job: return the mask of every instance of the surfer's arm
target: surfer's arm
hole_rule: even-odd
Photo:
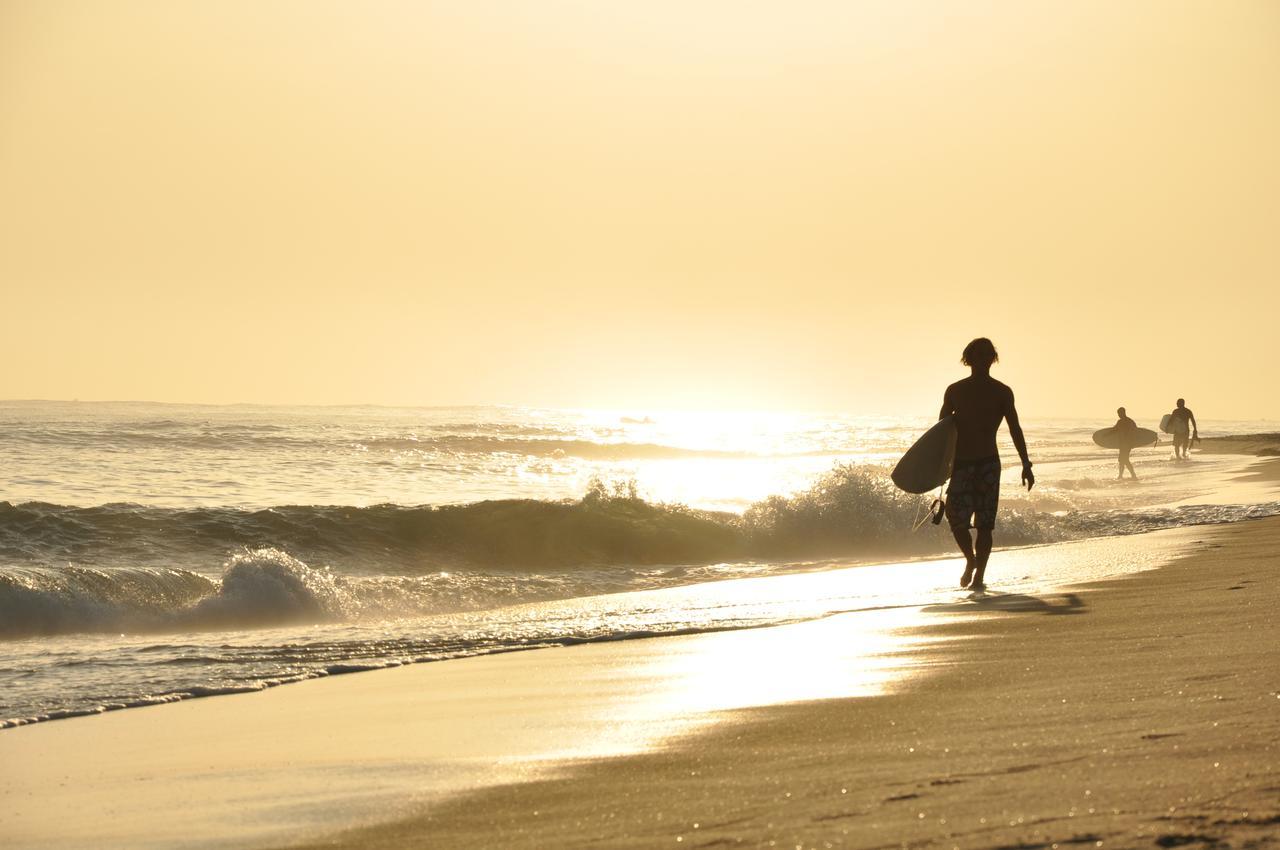
[[[938,416],[939,420],[951,415],[954,413],[954,404],[951,398],[950,393],[950,386],[944,394],[944,399]]]
[[[1005,417],[1008,425],[1011,438],[1022,462],[1022,481],[1030,491],[1035,480],[1023,432],[1011,391],[1008,400],[1008,405]]]
[[[1193,438],[1198,438],[1198,426],[1195,419],[1194,414],[1188,408],[1188,416],[1192,429],[1192,434]]]

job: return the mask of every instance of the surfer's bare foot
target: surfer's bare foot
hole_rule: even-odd
[[[970,588],[974,593],[980,593],[985,592],[986,588],[985,584],[981,581],[974,581]]]
[[[960,581],[960,587],[963,588],[969,587],[975,569],[975,565],[972,561],[968,561]]]

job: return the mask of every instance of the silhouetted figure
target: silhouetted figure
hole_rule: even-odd
[[[1119,452],[1119,468],[1118,481],[1123,479],[1126,467],[1134,480],[1138,479],[1130,458],[1130,452],[1134,445],[1137,428],[1136,422],[1127,416],[1125,408],[1120,406],[1117,410],[1119,419],[1114,427],[1117,437]]]
[[[1185,406],[1185,399],[1178,398],[1175,409],[1171,412],[1170,426],[1173,436],[1175,459],[1188,459],[1188,451],[1193,440],[1198,441],[1198,428],[1194,415],[1190,409]]]
[[[959,585],[980,591],[985,589],[984,576],[993,543],[992,537],[998,507],[1001,466],[996,445],[996,435],[1002,421],[1008,421],[1009,431],[1022,462],[1021,480],[1030,491],[1035,481],[1011,388],[989,376],[990,368],[998,359],[997,350],[988,338],[978,338],[970,342],[963,351],[961,362],[971,368],[972,376],[948,386],[939,417],[953,416],[958,432],[954,467],[947,492],[946,514],[953,533],[967,563]],[[969,529],[976,526],[976,541],[971,539]]]

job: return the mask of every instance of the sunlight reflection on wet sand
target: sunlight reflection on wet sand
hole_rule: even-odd
[[[585,686],[610,696],[590,721],[596,733],[573,745],[516,759],[552,760],[621,755],[646,750],[674,736],[684,735],[729,719],[734,710],[792,702],[879,695],[907,680],[913,669],[928,664],[928,656],[918,652],[934,640],[910,631],[924,624],[926,616],[918,607],[840,615],[791,625],[667,638],[646,643],[644,654],[630,652],[630,647],[615,655],[608,646],[583,647],[594,656]]]

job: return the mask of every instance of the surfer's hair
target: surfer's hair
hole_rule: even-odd
[[[964,349],[962,353],[961,362],[967,366],[989,367],[999,359],[997,350],[990,339],[984,337],[972,340]]]

